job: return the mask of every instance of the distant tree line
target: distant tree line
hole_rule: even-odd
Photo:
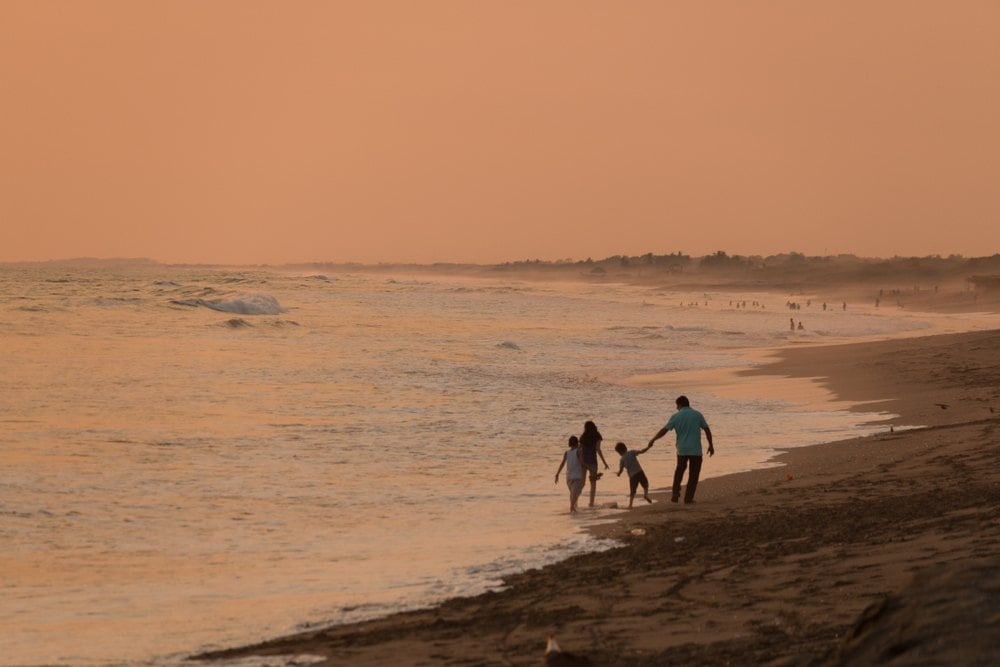
[[[556,278],[653,282],[663,281],[674,284],[714,282],[764,285],[792,289],[803,289],[810,284],[841,285],[864,283],[872,286],[899,287],[933,286],[965,281],[978,291],[1000,289],[1000,254],[969,259],[960,255],[915,257],[867,258],[849,254],[830,256],[808,256],[798,251],[766,256],[754,255],[731,255],[721,250],[701,257],[695,257],[679,252],[663,254],[648,253],[636,256],[614,255],[599,259],[544,261],[535,259],[493,265],[484,268],[496,272],[523,272]]]
[[[309,267],[328,270],[404,270],[455,273],[493,273],[533,275],[540,278],[573,279],[703,285],[707,282],[802,289],[809,285],[865,284],[881,288],[927,287],[965,281],[978,291],[1000,289],[1000,254],[969,259],[961,255],[913,257],[870,258],[849,254],[809,256],[797,251],[765,256],[729,254],[721,250],[698,258],[681,252],[659,254],[651,252],[640,255],[612,255],[604,258],[546,260],[530,259],[487,265],[447,263],[419,264],[381,264],[368,266],[357,264],[311,263]]]
[[[720,250],[714,253],[698,258],[679,252],[664,254],[648,253],[636,256],[614,255],[601,259],[543,261],[538,259],[509,262],[493,266],[499,270],[533,269],[564,270],[568,268],[591,272],[599,268],[606,273],[619,271],[623,269],[638,270],[647,268],[664,269],[672,272],[683,271],[713,272],[718,271],[767,272],[771,270],[795,270],[835,272],[839,270],[861,273],[872,278],[882,275],[892,275],[904,271],[932,277],[936,275],[952,275],[958,272],[1000,272],[1000,253],[988,257],[966,258],[960,255],[916,257],[864,258],[851,254],[828,256],[808,256],[802,253],[794,252],[766,256],[754,255],[730,255]],[[979,280],[983,284],[989,281]]]

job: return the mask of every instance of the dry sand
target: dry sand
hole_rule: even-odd
[[[695,506],[675,505],[659,494],[657,504],[634,509],[620,522],[599,529],[625,543],[621,549],[576,557],[552,566],[510,577],[503,592],[451,600],[435,608],[278,639],[263,644],[199,657],[210,660],[255,655],[321,655],[324,665],[541,665],[546,636],[554,631],[563,649],[588,656],[596,665],[804,665],[865,664],[960,665],[995,664],[1000,650],[1000,330],[840,346],[785,350],[776,364],[746,372],[820,378],[840,399],[852,402],[885,401],[880,407],[922,427],[846,441],[790,450],[778,457],[785,466],[702,481]],[[716,433],[721,457],[727,441],[740,435]]]

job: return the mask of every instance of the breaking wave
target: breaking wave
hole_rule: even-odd
[[[193,307],[205,307],[217,311],[245,315],[276,315],[287,311],[273,296],[261,294],[246,294],[216,299],[204,299],[198,298],[194,299],[174,300],[170,302],[179,305]]]

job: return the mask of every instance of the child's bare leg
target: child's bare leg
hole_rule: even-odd
[[[649,489],[648,485],[643,485],[644,498],[647,502],[651,504],[652,502],[651,498],[649,496]]]
[[[594,508],[596,493],[596,482],[598,478],[597,469],[596,464],[593,468],[587,467],[590,486],[590,501],[589,506]]]
[[[571,513],[575,513],[577,510],[578,500],[582,491],[583,480],[579,480],[579,482],[575,481],[573,483],[570,487],[570,509]]]
[[[629,509],[633,508],[633,503],[635,496],[635,492],[630,493],[629,505]]]

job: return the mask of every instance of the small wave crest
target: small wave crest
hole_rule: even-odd
[[[248,328],[256,326],[244,318],[235,317],[224,321],[222,325],[233,329]],[[292,327],[296,327],[300,326],[298,322],[291,320],[283,320],[277,319],[263,322],[263,326],[270,326],[275,328]]]
[[[274,315],[287,312],[273,296],[262,294],[245,294],[215,299],[204,299],[200,298],[179,300],[171,300],[172,304],[194,307],[205,307],[216,311],[244,315]]]
[[[706,332],[710,330],[706,327],[698,326],[679,326],[667,325],[662,328],[667,331],[684,332],[692,332],[697,333]]]

